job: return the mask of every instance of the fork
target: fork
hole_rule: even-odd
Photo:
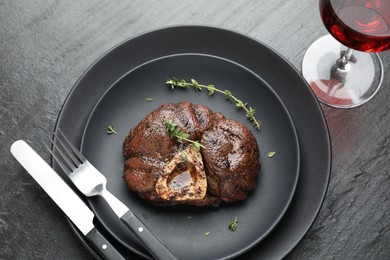
[[[106,189],[106,185],[107,181],[104,175],[95,168],[68,139],[58,127],[58,133],[54,132],[54,140],[50,139],[53,146],[53,150],[46,146],[46,147],[62,169],[80,191],[87,197],[96,196],[101,196],[107,202],[114,212],[141,242],[144,246],[155,259],[169,260],[177,259],[173,253],[163,244],[161,240],[154,235],[142,222],[138,217],[134,215],[130,209]]]

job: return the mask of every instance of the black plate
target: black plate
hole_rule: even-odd
[[[84,128],[93,109],[99,100],[111,85],[131,70],[144,63],[154,59],[169,55],[181,53],[200,53],[209,54],[225,58],[241,64],[258,75],[271,86],[284,103],[294,121],[299,140],[300,154],[301,158],[298,184],[292,201],[285,215],[271,233],[254,248],[240,257],[240,259],[279,259],[287,255],[303,237],[315,220],[324,199],[328,183],[331,163],[329,133],[320,106],[307,84],[298,72],[282,57],[270,48],[255,40],[237,33],[223,29],[199,26],[182,26],[161,29],[144,34],[131,39],[117,46],[105,54],[89,68],[75,85],[64,104],[58,119],[56,128],[60,127],[70,138],[76,144],[80,144]],[[132,258],[137,257],[118,243],[117,248]],[[93,255],[93,250],[85,241],[72,224],[71,226]]]
[[[82,152],[90,162],[106,176],[109,190],[132,210],[140,219],[145,213],[149,216],[144,222],[173,252],[180,259],[227,259],[241,254],[255,245],[265,237],[280,220],[292,198],[299,174],[299,153],[298,140],[293,123],[285,107],[272,89],[262,80],[253,73],[238,64],[213,56],[188,54],[180,54],[166,57],[151,61],[133,70],[114,84],[98,103],[87,124],[82,143]],[[155,207],[129,191],[122,178],[124,159],[121,153],[122,143],[129,130],[134,127],[150,112],[165,103],[187,101],[206,105],[215,111],[223,113],[226,117],[241,121],[251,130],[260,145],[262,167],[257,187],[244,202],[221,205],[218,209],[207,207]],[[246,118],[244,112],[237,109],[222,95],[216,94],[210,97],[206,91],[198,92],[190,89],[184,90],[179,89],[174,91],[165,84],[165,79],[171,76],[187,79],[195,78],[201,83],[212,84],[223,89],[227,88],[235,95],[256,109],[256,115],[262,124],[261,131],[256,130]],[[109,214],[104,204],[97,200],[91,200],[92,209],[107,231],[125,246],[144,255],[148,254],[128,232],[123,224],[116,217]],[[239,228],[234,233],[228,229],[228,225],[235,216],[239,221]],[[115,125],[117,135],[106,135],[107,125]],[[267,151],[277,151],[276,155],[272,158],[267,157]],[[154,102],[146,102],[147,97],[154,97]],[[212,231],[208,237],[204,235],[206,231]]]

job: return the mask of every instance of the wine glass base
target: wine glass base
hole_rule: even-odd
[[[320,102],[335,108],[350,108],[359,106],[365,103],[375,96],[382,84],[383,78],[383,64],[378,54],[354,51],[350,60],[343,71],[345,74],[342,78],[334,76],[331,71],[335,66],[336,62],[347,49],[347,48],[334,39],[331,35],[326,35],[314,42],[308,49],[303,59],[302,66],[302,74],[308,83]]]

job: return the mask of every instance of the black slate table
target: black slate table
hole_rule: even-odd
[[[315,40],[326,33],[319,16],[317,1],[304,0],[262,1],[148,1],[102,1],[6,0],[0,2],[0,154],[0,259],[85,259],[93,258],[76,237],[59,209],[12,157],[8,149],[15,140],[24,139],[49,161],[49,156],[43,145],[52,132],[62,104],[74,84],[87,67],[106,51],[124,40],[140,33],[167,26],[189,24],[209,25],[233,30],[250,36],[270,46],[282,55],[299,70],[305,50]],[[345,110],[336,109],[321,105],[328,124],[332,147],[332,169],[328,191],[323,205],[317,219],[302,240],[285,259],[390,259],[390,115],[390,75],[389,70],[390,52],[380,53],[384,63],[385,75],[383,86],[375,98],[361,107]]]

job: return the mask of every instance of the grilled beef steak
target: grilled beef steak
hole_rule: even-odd
[[[247,127],[236,121],[226,118],[220,113],[214,112],[205,106],[184,102],[176,104],[169,103],[161,106],[145,117],[137,126],[130,130],[123,143],[123,154],[126,159],[123,178],[129,188],[137,193],[143,198],[159,205],[167,206],[180,204],[202,206],[218,206],[221,201],[230,202],[242,200],[246,198],[249,191],[256,187],[256,180],[260,170],[259,149],[255,138]],[[181,143],[171,137],[166,125],[169,120],[173,121],[182,131],[189,134],[188,140],[199,140],[203,147],[199,153],[191,143],[185,141]]]

